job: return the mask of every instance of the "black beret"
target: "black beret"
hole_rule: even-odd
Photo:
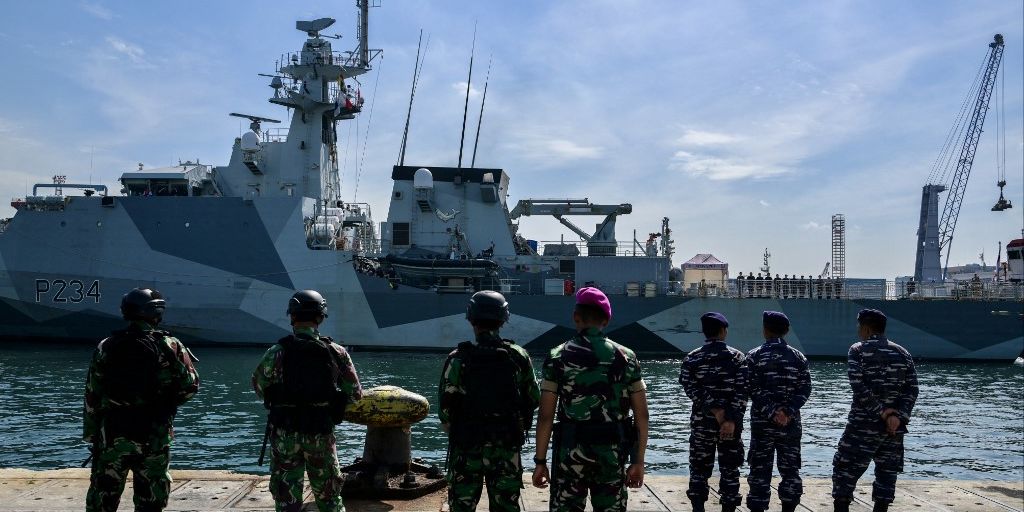
[[[763,311],[763,326],[774,332],[780,332],[787,331],[790,326],[790,322],[788,318],[784,313],[776,311]]]
[[[857,318],[858,322],[861,323],[867,321],[873,321],[880,324],[884,327],[886,325],[887,319],[886,315],[881,310],[866,308],[868,309],[863,309],[858,313]]]
[[[702,329],[728,327],[729,325],[728,321],[724,315],[716,312],[708,312],[701,316],[700,320],[701,320]]]

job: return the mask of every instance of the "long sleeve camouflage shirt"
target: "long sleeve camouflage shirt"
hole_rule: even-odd
[[[467,394],[463,377],[463,362],[457,349],[449,354],[445,362],[439,385],[439,419],[443,425],[451,424],[453,413],[455,415],[462,398]],[[523,409],[536,410],[539,405],[540,393],[531,359],[525,349],[509,342],[508,346],[513,356],[519,360],[515,362],[528,370],[518,373],[518,396],[523,398],[526,402]],[[497,337],[497,333],[484,333],[476,338],[479,343],[482,337]]]
[[[252,377],[252,386],[257,395],[263,400],[265,390],[271,386],[283,382],[284,376],[283,348],[281,344],[276,344],[269,348],[254,371]],[[327,345],[335,352],[340,372],[339,378],[336,384],[339,390],[347,394],[350,403],[359,400],[362,396],[362,391],[356,371],[348,352],[339,344],[331,342]],[[323,340],[316,329],[308,327],[294,328],[294,334],[296,338],[309,340],[313,342]]]
[[[107,382],[106,375],[110,370],[102,340],[94,351],[86,379],[83,421],[83,439],[90,444],[100,439],[103,423],[103,413],[115,407],[149,405],[140,403],[136,404],[113,403],[106,390]],[[180,404],[192,398],[198,390],[200,380],[189,352],[182,342],[172,336],[161,334],[156,341],[166,345],[167,350],[159,353],[161,370],[156,381],[169,392],[165,393]],[[149,332],[156,332],[156,328],[145,322],[133,321],[128,329]],[[156,435],[172,436],[171,425],[155,425],[154,428],[167,429],[165,433],[157,432]]]
[[[809,398],[811,391],[811,380],[806,357],[799,351],[788,344],[781,338],[772,338],[766,340],[761,346],[749,351],[745,362],[748,394],[751,409],[750,414],[752,424],[769,423],[776,410],[782,408],[787,415],[799,425],[800,410]]]
[[[848,375],[853,394],[853,402],[849,415],[849,422],[872,423],[880,422],[882,409],[889,408],[897,410],[904,424],[908,423],[919,393],[917,374],[912,357],[904,348],[882,336],[873,336],[867,340],[853,344],[848,355]]]
[[[717,425],[712,409],[723,409],[726,419],[741,425],[746,408],[746,376],[743,362],[745,358],[743,352],[727,345],[723,340],[707,340],[703,346],[690,352],[683,361],[679,377],[679,382],[692,402],[691,421],[692,426],[702,423]]]

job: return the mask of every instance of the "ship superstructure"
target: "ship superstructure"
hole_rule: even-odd
[[[890,315],[890,335],[917,356],[947,358],[1013,358],[1023,345],[1019,239],[1007,245],[1009,278],[980,287],[981,293],[921,293],[878,280],[860,282],[827,270],[815,278],[770,279],[769,252],[765,250],[765,278],[734,280],[726,264],[705,253],[674,269],[673,231],[666,216],[645,240],[618,241],[615,228],[619,218],[634,211],[631,203],[593,201],[587,197],[521,199],[512,204],[508,192],[512,177],[505,169],[398,165],[391,169],[392,188],[386,220],[377,226],[368,204],[344,202],[339,193],[337,126],[361,114],[363,99],[352,79],[369,71],[378,51],[368,47],[368,2],[359,0],[359,45],[352,51],[335,51],[323,31],[335,22],[329,18],[298,22],[295,27],[307,36],[299,51],[282,54],[268,76],[273,93],[269,100],[288,121],[288,129],[276,128],[278,119],[245,113],[231,114],[249,120],[249,130],[234,140],[228,166],[188,161],[173,167],[132,169],[120,177],[120,194],[98,185],[69,184],[63,179],[35,187],[31,196],[13,202],[15,217],[0,222],[0,339],[77,339],[94,341],[121,325],[118,303],[124,291],[139,286],[159,288],[169,300],[164,326],[190,342],[271,344],[290,330],[283,306],[296,288],[321,290],[332,309],[322,331],[355,348],[448,350],[472,335],[464,315],[469,294],[487,288],[507,294],[513,315],[502,333],[537,352],[573,336],[572,293],[581,286],[598,286],[612,297],[615,315],[607,331],[611,337],[643,353],[683,353],[703,342],[698,319],[705,310],[721,311],[731,319],[730,341],[749,349],[761,340],[760,312],[767,309],[786,311],[795,326],[787,340],[811,356],[843,356],[855,335],[848,328],[860,307],[878,307]],[[527,216],[548,216],[571,231],[570,239],[537,242],[520,231],[519,220]]]

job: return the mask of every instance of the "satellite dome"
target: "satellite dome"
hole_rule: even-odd
[[[431,171],[425,168],[420,168],[415,171],[413,179],[415,189],[433,189],[433,179]]]
[[[241,138],[241,143],[240,143],[242,151],[257,151],[260,149],[259,140],[259,135],[253,131],[248,131],[243,134]]]

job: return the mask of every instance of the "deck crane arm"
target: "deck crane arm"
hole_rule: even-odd
[[[970,121],[965,134],[959,157],[942,213],[939,230],[940,236],[939,246],[941,251],[945,248],[946,260],[942,268],[948,268],[950,252],[949,248],[952,241],[963,199],[992,95],[1004,48],[1003,38],[1001,34],[996,34],[992,43],[989,44],[990,51]]]
[[[591,204],[587,198],[582,199],[526,199],[520,200],[510,213],[510,219],[515,220],[522,216],[541,215],[550,215],[578,235],[587,242],[591,255],[614,255],[616,243],[614,235],[614,229],[615,221],[618,215],[632,213],[632,205],[627,203],[615,205]],[[594,234],[589,234],[563,217],[572,215],[604,215],[605,219],[597,227]]]
[[[940,282],[944,280],[944,269],[948,267],[950,248],[967,185],[1000,66],[1004,48],[1003,36],[997,33],[989,45],[989,52],[979,77],[977,93],[965,127],[962,143],[949,186],[941,183],[927,183],[922,189],[922,201],[918,233],[915,278],[918,282]],[[940,214],[938,206],[938,194],[948,190],[948,194]],[[946,254],[945,264],[941,260],[942,251]]]

